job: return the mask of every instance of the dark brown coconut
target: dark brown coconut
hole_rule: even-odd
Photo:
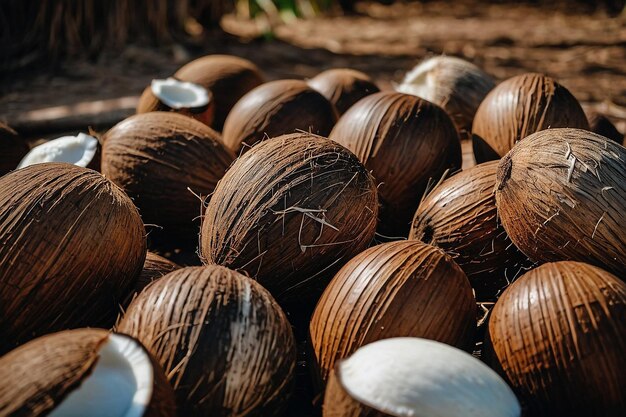
[[[4,175],[9,172],[16,169],[19,163],[22,159],[29,151],[27,143],[20,138],[15,131],[5,124],[0,122],[0,176]]]
[[[0,294],[0,351],[5,351],[39,335],[62,329],[84,326],[110,325],[115,318],[120,304],[132,286],[143,265],[146,251],[146,243],[143,223],[131,200],[114,184],[95,171],[67,164],[45,163],[31,166],[15,171],[0,178]]]
[[[607,138],[585,130],[573,129],[550,129],[527,137],[521,142],[499,163],[497,175],[496,196],[497,209],[503,225],[514,244],[531,259],[538,262],[565,260],[584,261],[604,268],[622,277],[626,277],[626,231],[623,226],[626,212],[626,149]]]
[[[308,81],[309,86],[319,92],[331,102],[335,107],[340,115],[346,112],[351,106],[364,97],[371,94],[379,92],[380,90],[369,76],[362,72],[351,69],[344,68],[325,70]]]
[[[518,142],[531,134],[545,129],[567,127],[572,128],[589,129],[588,121],[578,101],[568,90],[553,79],[542,74],[530,73],[513,77],[501,83],[488,94],[476,112],[472,128],[474,151],[477,163],[498,159],[506,154]]]
[[[461,167],[461,150],[458,134],[449,116],[438,106],[412,95],[392,92],[381,92],[362,99],[344,114],[333,129],[329,137],[354,152],[357,156],[373,174],[380,186],[379,191],[382,205],[380,231],[385,236],[407,236],[412,217],[429,182],[437,183],[446,170],[455,171]]]
[[[209,103],[205,106],[194,108],[173,109],[159,99],[152,91],[151,86],[147,86],[144,90],[138,102],[136,109],[136,113],[139,114],[156,111],[167,112],[176,112],[193,118],[209,126],[213,124],[215,109],[215,104],[211,92],[207,90],[209,97]]]
[[[198,84],[212,92],[215,105],[215,109],[212,127],[221,132],[225,120],[228,114],[237,101],[246,93],[264,82],[264,78],[257,66],[248,60],[234,56],[222,55],[208,55],[190,62],[179,69],[174,75],[178,79]]]
[[[270,138],[300,130],[324,136],[328,135],[337,119],[337,114],[333,105],[320,93],[308,86],[306,82],[299,80],[279,80],[266,83],[254,89],[241,98],[232,109],[225,122],[223,132],[223,138],[225,145],[235,152],[246,151],[248,147],[264,139]]]
[[[202,226],[201,253],[205,261],[245,271],[267,288],[279,301],[313,299],[317,298],[330,278],[342,265],[369,245],[375,233],[378,205],[376,187],[372,176],[350,151],[330,140],[305,133],[297,133],[268,140],[254,147],[236,161],[217,187],[208,205]]]
[[[153,375],[146,377],[153,382],[144,388],[151,391],[143,400],[149,400],[141,414],[122,413],[116,414],[119,408],[114,405],[118,398],[93,398],[109,394],[119,394],[119,390],[112,386],[122,378],[119,372],[110,379],[91,386],[98,388],[98,392],[85,396],[84,415],[104,415],[102,411],[88,408],[102,406],[102,400],[107,402],[109,416],[122,417],[129,415],[140,415],[144,417],[172,417],[176,416],[174,394],[160,367],[140,343],[126,335],[114,334],[102,329],[77,329],[46,335],[19,347],[0,358],[0,414],[4,416],[45,416],[55,412],[63,416],[72,395],[80,395],[80,389],[91,382],[92,378],[106,379],[106,376],[98,375],[98,367],[102,362],[103,350],[112,337],[126,345],[128,350],[132,350],[133,359],[143,354],[152,366],[137,371],[143,373],[148,372]],[[137,412],[137,403],[132,410]]]
[[[140,292],[152,282],[157,279],[177,269],[180,269],[180,266],[173,262],[152,252],[148,251],[146,257],[143,268],[135,286],[138,294]]]
[[[234,159],[234,154],[224,147],[217,133],[202,123],[177,113],[151,112],[130,117],[119,123],[108,131],[104,137],[102,161],[102,173],[122,188],[133,200],[139,209],[145,223],[163,227],[163,234],[186,243],[195,242],[199,225],[197,221],[202,212],[202,203],[198,196],[209,196]]]
[[[626,407],[626,372],[626,284],[613,275],[599,268],[576,262],[557,262],[543,265],[525,274],[508,288],[496,303],[490,318],[487,362],[501,371],[528,410],[527,415],[553,417],[622,416]]]
[[[589,127],[591,131],[598,134],[608,138],[620,144],[623,144],[624,137],[607,117],[593,110],[588,110],[590,111],[586,111],[586,115],[589,122]]]
[[[295,343],[290,326],[283,312],[266,290],[256,282],[240,274],[220,266],[183,268],[166,275],[147,288],[134,300],[118,327],[118,331],[129,334],[140,340],[162,365],[175,391],[181,416],[271,416],[280,415],[289,396],[295,367]]]
[[[316,307],[310,325],[310,337],[318,373],[321,381],[325,382],[337,361],[348,356],[361,346],[382,339],[405,336],[422,337],[439,341],[469,350],[473,347],[473,336],[476,325],[476,307],[472,290],[465,274],[453,260],[440,249],[417,241],[397,241],[374,246],[355,257],[340,270],[327,287]]]
[[[441,248],[453,258],[467,275],[476,293],[476,298],[481,301],[493,301],[497,296],[530,262],[512,243],[498,219],[495,198],[495,190],[497,161],[490,161],[465,170],[446,180],[435,188],[424,198],[415,214],[409,237]]]

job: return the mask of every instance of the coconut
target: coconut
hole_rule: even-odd
[[[380,184],[379,191],[382,205],[380,231],[383,235],[407,236],[411,219],[429,182],[437,182],[446,170],[455,171],[461,167],[461,150],[458,135],[450,118],[440,107],[414,96],[395,92],[381,92],[366,97],[349,109],[340,119],[332,131],[329,138],[352,150],[371,172]]]
[[[104,137],[102,161],[102,173],[116,183],[132,198],[139,209],[145,223],[161,226],[164,234],[184,243],[195,241],[199,225],[193,222],[202,214],[202,203],[198,196],[210,195],[218,182],[234,159],[234,154],[224,147],[217,133],[207,126],[191,118],[172,112],[151,112],[129,117],[109,130]]]
[[[264,82],[264,78],[260,71],[253,63],[248,60],[233,56],[223,55],[208,55],[190,62],[179,69],[173,76],[178,79],[198,84],[212,92],[215,105],[215,109],[212,127],[221,132],[225,120],[228,114],[237,101],[246,93]]]
[[[583,110],[576,98],[563,86],[553,79],[542,74],[527,73],[506,80],[493,89],[482,102],[476,113],[472,128],[474,150],[476,161],[480,163],[501,158],[519,141],[531,134],[545,129],[569,127],[573,128],[590,129]]]
[[[472,123],[478,107],[485,97],[496,85],[494,79],[475,65],[465,60],[449,56],[436,56],[423,61],[406,74],[401,84],[395,87],[396,91],[417,96],[440,106],[449,114],[463,140],[471,138]]]
[[[118,331],[134,336],[143,343],[162,365],[175,391],[181,416],[278,416],[284,408],[290,392],[295,366],[295,343],[290,326],[284,314],[270,295],[260,284],[240,274],[220,266],[182,268],[161,278],[145,289],[131,304],[126,314],[118,326]]]
[[[131,200],[114,184],[95,171],[67,164],[45,163],[31,166],[15,171],[0,178],[0,294],[0,351],[4,351],[42,334],[63,329],[84,326],[110,325],[114,321],[119,305],[132,286],[143,265],[146,251],[146,243],[143,223]]]
[[[136,291],[138,293],[140,292],[152,282],[157,279],[173,271],[181,268],[179,265],[167,259],[152,252],[148,251],[146,257],[143,268],[135,285]]]
[[[373,341],[390,337],[409,336],[429,338],[469,350],[473,347],[473,336],[476,325],[476,307],[472,290],[465,274],[453,260],[441,250],[417,241],[395,241],[372,247],[355,257],[340,270],[327,287],[315,309],[310,326],[310,338],[319,377],[324,383],[337,361],[348,356],[361,346]]]
[[[372,343],[358,349],[352,356],[338,363],[327,387],[323,417],[405,417],[418,416],[441,417],[520,417],[521,408],[514,394],[504,381],[492,370],[477,359],[460,350],[435,341],[418,338],[392,338]]]
[[[35,164],[50,162],[63,162],[89,168],[96,170],[100,170],[100,156],[98,139],[90,135],[80,133],[75,136],[65,136],[45,142],[31,149],[20,162],[17,168],[21,168]]]
[[[158,364],[137,340],[126,335],[113,333],[102,329],[75,329],[43,336],[20,347],[0,358],[0,409],[4,415],[67,417],[172,417],[176,416],[174,394]]]
[[[538,262],[565,260],[584,261],[604,268],[622,277],[626,277],[626,232],[623,226],[626,209],[626,149],[607,138],[585,130],[573,129],[550,129],[527,137],[499,162],[496,185],[496,200],[498,212],[504,227],[514,244],[531,259]]]
[[[504,292],[493,309],[489,324],[486,360],[503,374],[528,410],[528,415],[540,417],[581,416],[623,416],[626,405],[626,355],[626,284],[613,275],[599,268],[579,262],[566,261],[545,264],[523,275]]]
[[[590,110],[585,113],[589,122],[589,127],[591,131],[598,134],[608,138],[622,145],[624,139],[624,135],[622,135],[608,118],[602,114],[592,110]]]
[[[280,301],[314,299],[320,294],[330,278],[342,265],[369,245],[375,233],[378,205],[376,187],[372,176],[351,152],[332,141],[306,133],[297,133],[268,140],[254,147],[236,161],[218,185],[207,207],[202,226],[201,241],[201,253],[205,261],[245,271],[264,285]]]
[[[180,81],[172,77],[165,79],[156,79],[152,80],[151,85],[144,90],[137,105],[136,112],[138,114],[155,111],[170,111],[177,112],[196,119],[205,124],[210,126],[213,120],[215,107],[211,92],[198,84]]]
[[[325,136],[329,133],[336,121],[337,115],[335,108],[324,96],[308,86],[306,82],[299,80],[279,80],[266,83],[252,90],[242,97],[232,109],[224,123],[223,138],[227,147],[236,152],[246,151],[248,147],[261,140],[301,130]]]
[[[320,73],[316,76],[308,81],[308,85],[319,92],[331,102],[335,107],[340,115],[344,113],[354,104],[365,96],[381,91],[369,76],[362,72],[351,69],[343,68],[338,69],[331,69]]]
[[[0,176],[5,174],[16,168],[22,158],[28,153],[29,149],[28,145],[18,136],[16,132],[7,125],[1,122],[0,123]]]
[[[490,161],[463,171],[441,183],[424,198],[415,214],[409,237],[441,248],[453,258],[467,275],[476,293],[476,298],[481,301],[493,301],[497,296],[520,272],[524,268],[530,266],[527,259],[512,243],[498,219],[494,189],[496,178],[497,161]]]

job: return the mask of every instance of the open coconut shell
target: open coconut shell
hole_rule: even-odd
[[[219,266],[181,268],[163,277],[144,290],[131,304],[117,329],[139,339],[162,365],[175,391],[181,416],[277,416],[284,410],[292,385],[296,358],[295,343],[290,325],[281,309],[267,291],[256,282],[238,273]]]
[[[25,155],[29,152],[29,148],[26,142],[20,138],[16,132],[7,125],[0,122],[0,176],[4,175],[9,172],[16,169],[19,163]]]
[[[227,147],[236,152],[244,151],[259,141],[300,130],[324,136],[328,135],[337,119],[337,114],[333,105],[321,94],[309,86],[306,82],[299,80],[279,80],[266,83],[252,90],[242,97],[232,109],[225,122],[223,132],[223,140]]]
[[[542,74],[529,73],[513,77],[501,83],[488,94],[476,112],[472,128],[474,153],[477,163],[500,159],[517,143],[532,133],[551,128],[571,128],[590,129],[583,110],[576,98],[563,86],[551,78]]]
[[[605,116],[602,114],[592,110],[588,110],[586,113],[587,118],[589,122],[589,129],[593,132],[608,138],[618,143],[618,144],[622,144],[624,140],[624,135],[618,131],[614,124]]]
[[[382,235],[395,237],[408,235],[409,227],[412,217],[429,182],[435,183],[440,180],[446,170],[453,172],[461,168],[461,149],[458,134],[450,118],[443,109],[418,97],[406,94],[391,92],[381,92],[366,97],[350,108],[340,119],[328,137],[354,152],[359,159],[373,174],[376,180],[380,184],[379,191],[382,206],[379,230]]]
[[[201,234],[201,253],[206,263],[218,264],[245,271],[267,288],[280,301],[315,301],[334,273],[346,262],[369,245],[375,233],[378,205],[376,187],[372,176],[351,152],[333,141],[306,133],[297,133],[268,140],[254,147],[236,161],[218,185],[207,207]]]
[[[365,96],[381,91],[371,78],[365,73],[351,69],[343,68],[325,70],[308,81],[308,85],[320,93],[334,105],[340,116],[344,113],[353,105]]]
[[[531,265],[526,256],[515,247],[498,219],[495,196],[497,161],[490,161],[463,171],[446,180],[436,187],[424,198],[415,214],[409,237],[441,248],[453,258],[467,275],[476,293],[476,298],[481,301],[493,301],[501,291],[525,269]]]
[[[4,416],[99,416],[122,417],[140,416],[147,417],[172,417],[176,416],[174,394],[160,367],[140,343],[129,336],[111,333],[102,329],[78,329],[63,331],[38,338],[0,357],[0,413]]]
[[[43,163],[17,170],[0,178],[0,306],[0,351],[6,351],[38,335],[72,327],[112,325],[120,304],[134,283],[144,262],[146,247],[144,227],[138,212],[127,195],[110,181],[95,171],[67,164]]]
[[[50,162],[67,163],[100,171],[101,153],[101,146],[98,139],[90,134],[79,133],[75,136],[64,136],[44,142],[32,148],[19,163],[18,168],[22,168],[33,164]]]
[[[604,137],[582,129],[551,129],[531,135],[522,141],[499,163],[496,186],[496,202],[499,215],[505,230],[515,245],[531,259],[537,262],[568,260],[587,262],[611,271],[622,278],[626,278],[626,230],[624,226],[626,211],[626,148]]]
[[[487,352],[483,356],[485,361],[503,374],[528,410],[528,415],[543,417],[623,416],[626,405],[626,372],[626,284],[613,275],[599,268],[579,262],[557,262],[545,264],[524,274],[504,292],[492,310],[488,328]]]

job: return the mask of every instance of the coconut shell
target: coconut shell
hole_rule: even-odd
[[[138,293],[142,291],[146,287],[155,280],[173,271],[181,268],[180,266],[173,262],[152,252],[148,251],[146,257],[143,268],[135,285],[136,291]]]
[[[417,241],[396,241],[375,246],[363,252],[351,260],[337,273],[324,292],[315,309],[310,326],[310,337],[319,378],[324,382],[337,361],[348,356],[361,346],[381,339],[406,336],[428,338],[469,350],[473,347],[473,336],[476,325],[476,307],[472,290],[465,274],[453,260],[440,249]]]
[[[300,130],[324,136],[328,135],[337,119],[337,114],[333,105],[320,93],[308,86],[306,82],[299,80],[279,80],[266,83],[254,89],[241,98],[232,109],[225,122],[223,132],[223,140],[227,147],[236,152],[246,151],[248,147],[262,140],[293,132]]]
[[[46,163],[31,166],[15,171],[0,178],[0,294],[0,351],[5,351],[39,335],[62,329],[84,326],[110,325],[114,320],[120,304],[134,283],[144,262],[146,245],[143,223],[131,200],[114,184],[95,171],[68,164]]]
[[[133,200],[140,210],[144,223],[161,226],[165,235],[186,242],[195,241],[199,225],[195,222],[202,213],[202,203],[198,196],[209,196],[234,159],[234,154],[224,147],[217,133],[207,126],[188,117],[176,113],[152,112],[129,117],[112,128],[104,135],[102,162],[102,173],[122,188]]]
[[[497,161],[491,161],[463,171],[441,183],[424,198],[415,214],[409,237],[441,248],[453,258],[467,275],[476,293],[476,298],[481,301],[491,301],[525,268],[530,264],[526,257],[514,246],[500,222],[497,215],[494,187],[496,182]]]
[[[320,93],[334,105],[340,115],[344,113],[354,104],[365,96],[376,93],[380,91],[378,87],[368,75],[362,72],[351,69],[343,68],[332,69],[322,72],[308,81],[308,85]]]
[[[19,163],[22,159],[29,151],[27,143],[20,138],[15,131],[5,124],[0,122],[0,176],[4,175],[9,172],[16,169]]]
[[[215,108],[215,104],[211,92],[207,91],[209,95],[209,103],[205,106],[194,108],[173,109],[161,101],[158,97],[154,95],[150,85],[144,89],[144,90],[139,99],[136,109],[136,113],[139,114],[156,111],[167,112],[175,112],[195,119],[211,127],[214,118]]]
[[[622,278],[626,277],[626,231],[623,226],[626,212],[626,149],[607,138],[585,130],[571,129],[552,129],[531,135],[518,144],[498,165],[496,192],[497,209],[503,225],[514,244],[531,259],[537,262],[565,260],[584,261],[611,271]]]
[[[528,415],[557,417],[596,416],[622,416],[626,407],[626,355],[626,284],[613,275],[599,268],[576,262],[558,262],[545,264],[525,274],[508,288],[496,303],[490,317],[487,362],[501,371],[528,410]]]
[[[133,301],[118,327],[118,331],[134,336],[158,359],[175,390],[181,416],[275,416],[281,413],[289,396],[295,367],[295,343],[290,326],[284,314],[270,295],[260,284],[240,274],[220,266],[182,268],[163,277],[147,288]]]
[[[0,413],[4,416],[47,416],[73,391],[80,387],[81,383],[89,377],[98,363],[100,350],[109,338],[109,331],[101,329],[78,329],[64,331],[43,336],[15,349],[0,358]],[[173,391],[159,366],[151,356],[153,364],[153,399],[145,411],[142,417],[172,417],[176,415]]]
[[[528,73],[513,77],[501,83],[488,94],[477,110],[472,128],[474,153],[477,163],[500,159],[518,142],[533,133],[550,128],[571,128],[590,129],[583,110],[576,98],[563,86],[553,79],[542,74]]]
[[[586,113],[589,123],[589,127],[591,131],[595,133],[611,139],[619,144],[623,144],[624,137],[607,117],[595,111],[587,111]]]
[[[334,273],[346,262],[369,245],[375,233],[378,205],[376,187],[372,176],[350,151],[330,140],[305,133],[297,133],[268,140],[254,147],[236,161],[217,187],[207,208],[202,227],[201,240],[201,253],[206,263],[213,263],[244,271],[264,285],[280,302],[290,300],[316,299]]]
[[[380,231],[384,236],[407,236],[412,217],[429,182],[438,182],[446,170],[457,171],[461,166],[461,149],[458,135],[450,118],[441,108],[415,96],[392,92],[381,92],[362,99],[344,114],[333,129],[329,137],[354,152],[357,156],[373,174],[380,186],[379,191],[382,205]]]
[[[215,109],[212,127],[218,131],[222,130],[227,115],[238,100],[249,91],[262,84],[265,80],[259,69],[250,61],[239,57],[224,55],[208,55],[190,62],[179,69],[173,76],[178,79],[198,84],[212,92],[215,105]]]

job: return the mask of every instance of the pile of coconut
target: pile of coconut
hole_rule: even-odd
[[[10,126],[0,125],[0,408],[0,416],[108,417],[155,416],[494,417],[625,416],[626,406],[626,149],[618,132],[605,117],[587,114],[566,87],[544,74],[522,74],[499,83],[475,65],[455,57],[434,57],[421,63],[390,91],[381,91],[368,75],[349,69],[330,69],[309,80],[267,80],[254,64],[240,57],[212,55],[190,62],[168,78],[153,80],[142,93],[136,113],[104,132],[61,137],[30,149]]]

